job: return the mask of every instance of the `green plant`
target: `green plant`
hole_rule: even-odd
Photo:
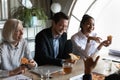
[[[46,15],[43,9],[42,8],[38,8],[34,7],[30,8],[30,9],[23,6],[18,6],[20,7],[14,8],[12,9],[11,12],[13,18],[16,18],[21,20],[22,22],[23,20],[23,24],[26,28],[27,26],[31,27],[31,20],[33,16],[35,16],[40,20],[42,20],[42,25],[44,25],[46,20],[47,20],[48,17]]]

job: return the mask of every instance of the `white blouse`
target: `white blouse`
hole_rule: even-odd
[[[74,34],[71,38],[71,39],[73,46],[73,53],[78,54],[76,55],[80,55],[81,58],[85,58],[89,56],[93,56],[94,54],[98,52],[97,46],[99,45],[94,41],[92,40],[91,39],[89,43],[87,43],[87,39],[88,39],[80,30],[78,33]],[[91,33],[90,36],[96,36],[96,33]]]

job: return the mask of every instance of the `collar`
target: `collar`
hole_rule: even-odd
[[[56,35],[58,36],[54,35],[53,36],[54,39],[58,39],[62,36],[60,35]]]
[[[8,43],[10,48],[13,49],[18,49],[20,46],[20,41],[16,47],[12,44],[10,43]]]
[[[81,36],[83,38],[87,38],[80,30],[78,33],[78,36]]]

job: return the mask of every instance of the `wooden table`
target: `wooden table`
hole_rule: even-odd
[[[53,77],[53,78],[49,80],[69,80],[70,78],[81,74],[84,73],[84,64],[82,59],[80,60],[75,64],[73,66],[72,72],[69,74],[65,74],[65,75],[61,73],[63,72],[59,72],[57,73],[52,75]],[[112,68],[110,72],[106,73],[104,72],[105,70],[104,71],[105,67],[104,65],[106,64],[104,60],[102,60],[102,57],[104,57],[103,53],[106,54],[107,54],[107,52],[103,52],[100,54],[103,54],[99,56],[101,56],[96,67],[93,71],[94,72],[99,72],[97,73],[108,75],[118,70],[115,65],[115,64],[119,64],[118,63],[112,62]],[[33,78],[33,80],[43,80],[39,78],[41,77],[40,76],[35,74],[28,71],[24,74],[27,76],[32,76]],[[107,56],[109,55],[104,55]]]
[[[69,78],[83,73],[84,71],[84,67],[83,62],[84,61],[80,60],[75,64],[73,66],[72,73],[68,74],[63,74],[63,72],[62,71],[52,74],[53,78],[49,79],[52,80],[69,80]],[[32,75],[33,79],[34,80],[40,80],[40,76],[30,72],[26,72],[25,75],[27,76],[28,75]]]
[[[82,60],[80,60],[75,64],[74,65],[72,71],[72,73],[68,74],[63,74],[62,72],[58,72],[58,73],[52,75],[53,77],[53,78],[49,80],[69,80],[70,78],[81,74],[84,73],[84,65]],[[93,72],[96,72],[101,74],[108,75],[112,73],[113,73],[118,70],[115,66],[116,63],[112,63],[112,68],[110,72],[107,72],[104,70],[105,66],[104,67],[105,62],[103,60],[99,60],[97,65],[95,69],[94,68]],[[32,75],[33,76],[33,80],[41,80],[39,78],[41,77],[33,73],[27,72],[26,75]]]
[[[84,64],[82,59],[80,60],[75,64],[73,66],[72,73],[68,74],[65,75],[61,73],[61,72],[55,75],[54,74],[52,79],[49,80],[69,80],[70,78],[81,74],[84,73]],[[112,64],[111,71],[106,72],[105,69],[105,65],[106,63],[103,59],[102,61],[103,57],[108,56],[110,56],[108,54],[108,50],[103,50],[99,52],[100,54],[99,53],[100,57],[100,58],[97,64],[97,65],[93,71],[94,72],[98,72],[98,73],[106,75],[106,76],[113,73],[118,70],[115,65],[115,64],[119,64],[120,63],[112,62]],[[40,77],[35,75],[36,74],[31,74],[33,75],[33,79],[36,80]]]
[[[73,67],[72,73],[69,74],[65,74],[65,75],[61,73],[63,72],[59,72],[53,75],[52,74],[53,78],[50,80],[69,80],[69,78],[82,74],[84,72],[84,68],[83,61],[81,60],[77,62]],[[99,61],[96,67],[93,71],[94,72],[99,72],[97,73],[108,75],[116,71],[117,69],[114,64],[115,64],[117,63],[112,63],[112,70],[111,71],[106,73],[104,69],[104,66],[105,62],[103,60],[99,60]],[[28,72],[27,74],[32,75],[34,80],[39,80],[40,77],[38,75],[31,73]]]

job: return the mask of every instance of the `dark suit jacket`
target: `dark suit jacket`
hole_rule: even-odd
[[[51,28],[46,28],[48,29],[45,29],[40,32],[36,35],[35,42],[35,58],[34,58],[36,62],[37,62],[40,67],[40,65],[44,65],[48,64],[61,66],[62,64],[62,59],[65,59],[70,57],[67,53],[69,52],[65,49],[68,49],[64,46],[67,44],[65,44],[67,40],[67,34],[65,33],[63,33],[59,39],[59,53],[57,57],[58,58],[54,58],[54,54],[53,43],[53,38]],[[70,52],[73,50],[69,51]]]

